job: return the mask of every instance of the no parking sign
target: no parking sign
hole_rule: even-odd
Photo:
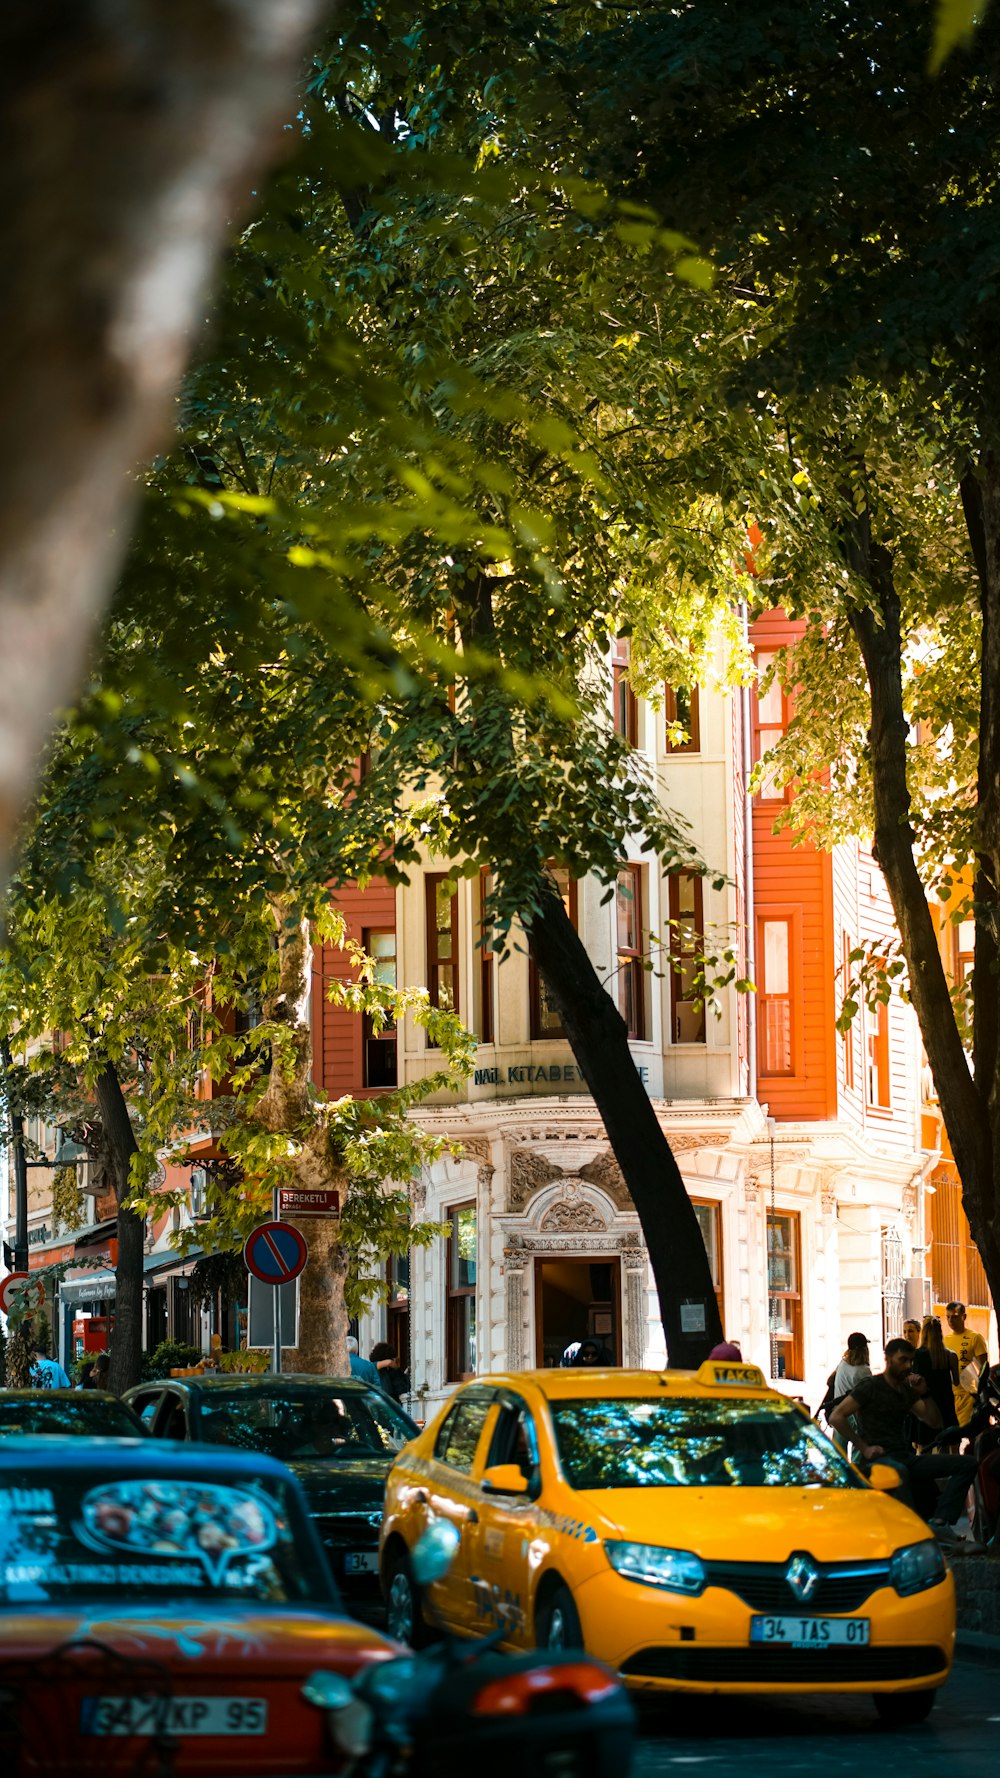
[[[11,1272],[0,1283],[0,1312],[8,1314],[14,1311],[30,1312],[41,1307],[45,1299],[44,1285],[26,1272]]]
[[[308,1257],[308,1245],[298,1229],[291,1225],[274,1220],[260,1225],[247,1238],[244,1249],[244,1257],[248,1270],[263,1283],[279,1285],[293,1281],[304,1270]]]

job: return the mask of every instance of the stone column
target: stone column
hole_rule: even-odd
[[[524,1292],[525,1272],[530,1256],[524,1249],[508,1247],[504,1250],[506,1308],[506,1368],[511,1371],[517,1371],[527,1368],[525,1349],[525,1313]]]
[[[646,1304],[646,1270],[647,1256],[644,1248],[629,1246],[623,1249],[621,1254],[624,1270],[622,1346],[624,1367],[642,1369],[645,1357],[647,1323]]]

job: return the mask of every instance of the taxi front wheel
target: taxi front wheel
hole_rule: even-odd
[[[935,1704],[936,1688],[902,1693],[875,1693],[873,1699],[878,1714],[888,1726],[906,1726],[925,1721]]]
[[[555,1651],[583,1648],[583,1636],[578,1613],[570,1591],[562,1582],[546,1595],[537,1615],[537,1629],[536,1642],[538,1647]]]
[[[423,1648],[431,1639],[431,1633],[423,1618],[420,1589],[415,1580],[408,1555],[399,1551],[391,1558],[386,1595],[386,1625],[389,1635],[415,1649]]]

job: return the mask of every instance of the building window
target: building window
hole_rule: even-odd
[[[706,1249],[721,1320],[724,1326],[723,1277],[720,1206],[715,1202],[694,1201],[693,1206]]]
[[[971,976],[974,965],[975,935],[975,919],[965,919],[952,926],[953,944],[953,978],[956,985],[962,985]]]
[[[630,642],[628,638],[620,637],[615,640],[612,663],[613,705],[613,717],[615,732],[621,734],[632,748],[638,747],[638,699],[629,682]]]
[[[671,958],[671,1031],[674,1044],[704,1043],[706,1035],[706,1015],[704,1002],[701,997],[704,947],[703,886],[701,876],[690,872],[676,872],[669,877],[670,954]]]
[[[559,1011],[552,1001],[533,957],[529,961],[530,1036],[533,1041],[564,1037],[565,1032]],[[565,867],[548,866],[548,873],[555,885],[574,929],[578,929],[578,912],[577,885]]]
[[[788,1075],[793,1074],[792,967],[792,922],[790,918],[765,916],[758,920],[757,944],[758,1034],[758,1069],[761,1076]]]
[[[477,1212],[474,1203],[454,1207],[446,1211],[446,1220],[450,1225],[447,1247],[446,1349],[447,1381],[461,1381],[476,1373],[476,1284],[477,1262]]]
[[[855,1084],[854,1053],[854,1026],[852,1021],[843,1036],[844,1074],[845,1089],[853,1091]],[[842,937],[841,993],[843,1002],[850,998],[851,990],[851,967],[850,954],[853,947],[848,933],[844,930]]]
[[[768,1214],[767,1230],[769,1321],[772,1346],[776,1354],[775,1377],[799,1380],[803,1379],[803,1350],[799,1215],[795,1213]]]
[[[483,916],[483,911],[493,890],[494,882],[493,873],[487,866],[480,871],[480,1009],[479,1031],[480,1041],[485,1044],[494,1043],[496,1039],[496,961],[492,940],[492,929]]]
[[[442,1010],[457,1011],[459,1006],[458,962],[458,899],[453,882],[444,875],[434,874],[425,876],[427,930],[428,988],[431,1005]]]
[[[783,736],[787,727],[788,713],[788,701],[778,676],[774,677],[765,693],[760,692],[760,683],[777,658],[774,653],[759,653],[756,658],[758,680],[754,704],[753,756],[755,765],[761,761]],[[757,793],[761,800],[786,800],[786,790],[776,779],[773,772],[765,768]]]
[[[371,1088],[394,1088],[398,1084],[397,1063],[397,1036],[395,1023],[377,1029],[371,1013],[363,1015],[363,1050],[364,1086]],[[370,931],[363,932],[363,948],[374,963],[374,982],[396,989],[397,984],[396,935],[394,931]]]
[[[699,687],[672,686],[666,685],[665,690],[666,740],[667,750],[673,753],[696,753],[700,751]],[[675,725],[684,730],[684,738],[673,738]]]
[[[889,1036],[889,1004],[880,1002],[874,1010],[866,1008],[866,1099],[869,1107],[875,1109],[890,1109],[891,1103]]]
[[[400,1368],[408,1374],[410,1366],[410,1254],[389,1258],[386,1269],[387,1296],[386,1313],[386,1339],[395,1352]]]
[[[617,877],[615,898],[617,962],[617,994],[618,1006],[627,1027],[629,1039],[644,1040],[647,1033],[646,1007],[646,979],[642,945],[643,923],[643,866],[629,863],[620,870]]]

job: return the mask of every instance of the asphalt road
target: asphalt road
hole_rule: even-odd
[[[676,1778],[787,1778],[787,1774],[811,1772],[815,1778],[827,1778],[832,1773],[876,1767],[881,1778],[986,1778],[996,1770],[1000,1731],[1000,1667],[959,1661],[927,1722],[915,1728],[891,1729],[880,1723],[869,1698],[797,1698],[771,1701],[713,1697],[699,1701],[683,1699],[666,1706],[643,1705],[640,1715],[640,1744],[632,1778],[648,1778],[669,1772]]]

